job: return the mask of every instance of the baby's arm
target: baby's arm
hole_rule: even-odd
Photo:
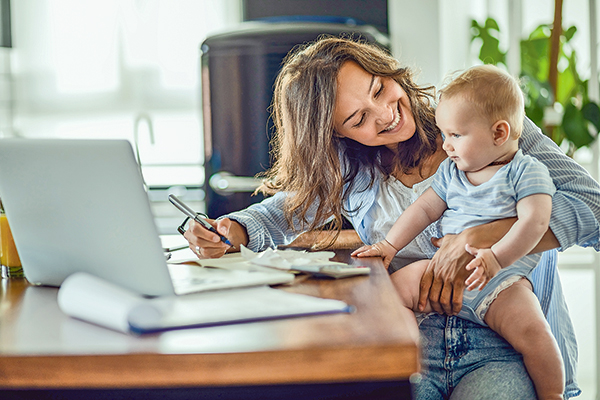
[[[382,256],[384,264],[387,267],[397,252],[408,244],[430,224],[440,218],[443,213],[447,208],[446,204],[433,189],[429,188],[412,204],[406,209],[396,221],[386,236],[385,240],[379,242],[369,246],[363,246],[352,253],[352,256],[363,257],[378,256]]]
[[[477,258],[467,265],[466,270],[475,269],[466,281],[469,290],[476,288],[483,288],[499,270],[512,264],[522,257],[528,254],[537,244],[548,228],[552,207],[552,197],[547,194],[534,194],[521,199],[516,206],[518,219],[505,236],[489,249],[478,249],[467,245],[466,250]]]

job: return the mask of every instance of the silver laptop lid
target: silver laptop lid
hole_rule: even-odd
[[[73,272],[84,271],[123,286],[141,294],[153,296],[174,294],[173,288],[148,199],[130,143],[124,140],[5,139],[0,141],[0,193],[27,279],[34,284],[58,286]]]

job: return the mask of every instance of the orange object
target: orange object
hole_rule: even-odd
[[[7,219],[6,214],[0,212],[0,239],[1,243],[0,254],[0,261],[3,266],[8,267],[12,270],[13,267],[21,267],[21,263],[13,238]]]

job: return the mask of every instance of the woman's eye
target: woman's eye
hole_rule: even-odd
[[[365,114],[363,114],[362,113],[361,118],[355,125],[352,126],[355,128],[360,127],[364,122],[365,118]]]
[[[376,98],[383,92],[384,88],[384,84],[382,82],[379,88],[375,94],[374,97]]]

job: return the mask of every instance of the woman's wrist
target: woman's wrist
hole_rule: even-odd
[[[465,242],[472,246],[479,248],[490,248],[502,238],[510,229],[517,219],[518,218],[507,218],[490,222],[485,224],[472,227],[464,230],[460,235]]]
[[[400,251],[400,249],[399,249],[386,238],[384,238],[384,242],[385,242],[392,248],[396,251],[396,253]]]
[[[230,251],[239,251],[241,245],[247,246],[249,241],[249,237],[246,229],[243,225],[238,222],[234,220],[231,220],[231,224],[229,230],[228,239],[234,244],[235,248]]]

